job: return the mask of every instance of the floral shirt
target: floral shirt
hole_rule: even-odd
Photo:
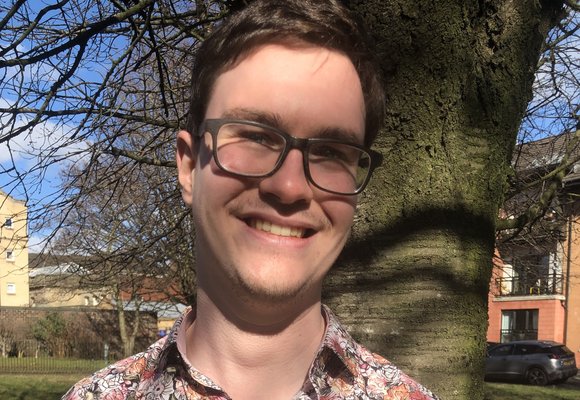
[[[194,400],[200,399],[219,400],[231,399],[228,394],[209,378],[191,366],[183,356],[183,339],[178,344],[178,338],[194,318],[193,311],[189,310],[177,320],[169,334],[152,345],[145,351],[118,362],[77,383],[63,396],[62,400]],[[385,359],[369,351],[354,341],[327,307],[323,305],[322,310],[327,322],[324,339],[301,390],[296,394],[293,400],[342,400],[373,400],[377,399],[416,400],[438,399],[435,395],[414,381]]]

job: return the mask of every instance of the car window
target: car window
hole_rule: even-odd
[[[543,352],[558,355],[566,355],[572,353],[566,346],[553,346],[555,347],[545,348]]]
[[[519,355],[526,355],[533,354],[538,352],[539,348],[537,345],[527,344],[521,344],[515,346],[514,354]]]
[[[509,355],[512,353],[513,345],[505,345],[501,346],[501,345],[494,348],[489,352],[490,356],[502,356]]]

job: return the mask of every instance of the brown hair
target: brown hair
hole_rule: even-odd
[[[192,133],[198,129],[205,116],[206,109],[215,81],[220,74],[232,67],[246,54],[257,47],[265,44],[314,45],[341,52],[349,58],[357,70],[361,83],[366,106],[365,131],[365,144],[370,145],[374,140],[383,122],[384,114],[384,94],[379,73],[374,54],[365,31],[348,10],[336,0],[256,0],[247,7],[233,14],[202,43],[196,53],[192,74],[192,89],[186,126],[186,130]]]

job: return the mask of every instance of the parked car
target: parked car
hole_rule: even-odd
[[[578,370],[576,365],[574,353],[562,344],[551,341],[526,340],[494,345],[488,348],[485,366],[485,379],[490,380],[522,380],[533,385],[545,385],[549,383],[564,383],[568,378],[577,374]]]

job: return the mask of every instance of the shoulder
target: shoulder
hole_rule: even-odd
[[[164,343],[166,339],[162,339],[155,343],[145,351],[129,357],[98,371],[91,376],[83,379],[76,383],[62,398],[62,400],[95,400],[99,399],[116,400],[123,400],[129,398],[136,390],[140,383],[154,378],[159,360],[159,356]]]

